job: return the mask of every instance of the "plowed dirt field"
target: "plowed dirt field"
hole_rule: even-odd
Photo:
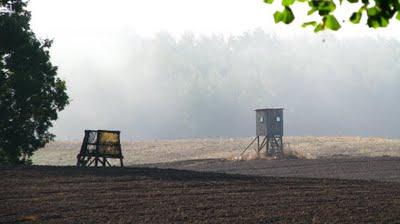
[[[241,175],[154,168],[88,168],[36,166],[32,167],[0,167],[0,223],[352,223],[393,223],[400,220],[400,182],[383,182],[360,180],[319,179],[290,177],[273,177]]]

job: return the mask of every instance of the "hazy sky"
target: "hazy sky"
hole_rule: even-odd
[[[47,36],[56,40],[73,36],[92,35],[107,35],[114,33],[134,32],[143,36],[153,36],[156,32],[165,31],[176,36],[188,31],[198,34],[208,35],[213,33],[226,35],[239,34],[245,31],[260,27],[273,34],[286,37],[292,37],[299,34],[310,33],[310,30],[300,28],[301,23],[309,20],[305,17],[307,10],[303,4],[297,3],[294,10],[296,16],[295,25],[289,26],[274,24],[272,15],[275,9],[282,9],[277,0],[274,6],[265,4],[262,0],[143,0],[115,0],[111,1],[101,0],[31,0],[30,7],[33,15],[32,22],[33,29],[41,36]],[[383,36],[400,38],[400,24],[397,22],[382,30],[374,31],[364,26],[344,25],[343,30],[334,34],[340,36]],[[346,19],[358,6],[344,3],[345,7],[338,7],[336,14],[340,20]]]
[[[388,28],[375,30],[362,25],[344,24],[340,31],[314,34],[311,29],[302,29],[300,24],[309,20],[305,17],[307,9],[297,2],[294,10],[296,17],[295,23],[288,26],[274,23],[272,15],[275,10],[281,8],[278,3],[272,6],[264,4],[262,0],[113,0],[31,0],[29,8],[32,12],[31,27],[39,37],[53,39],[54,43],[51,49],[52,62],[59,67],[59,76],[66,80],[71,103],[61,114],[53,129],[58,139],[80,139],[84,129],[121,129],[126,140],[142,139],[231,136],[250,136],[253,132],[253,109],[259,106],[286,106],[285,125],[288,135],[354,135],[400,137],[398,130],[400,107],[395,104],[400,96],[400,80],[396,74],[400,72],[400,22],[393,22]],[[345,20],[358,7],[346,4],[336,14],[339,20]],[[391,111],[384,119],[374,114]],[[237,41],[227,41],[231,36],[236,36]],[[305,102],[299,101],[302,97],[311,99]]]

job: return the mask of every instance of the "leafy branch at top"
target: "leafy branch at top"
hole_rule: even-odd
[[[309,21],[302,24],[303,27],[311,26],[314,27],[314,31],[317,32],[327,29],[333,30],[335,31],[340,29],[341,25],[333,14],[337,7],[337,5],[342,6],[343,1],[346,1],[353,4],[357,3],[362,4],[360,8],[349,16],[349,21],[355,24],[359,24],[363,16],[367,16],[367,25],[372,28],[387,27],[390,21],[394,16],[398,20],[400,20],[400,0],[341,0],[336,1],[332,0],[282,0],[283,11],[277,11],[273,14],[275,23],[281,22],[287,24],[294,22],[295,16],[291,8],[291,7],[295,2],[308,3],[309,9],[307,15],[310,16],[317,12],[321,18],[321,21]],[[272,4],[274,0],[264,0],[265,3]]]

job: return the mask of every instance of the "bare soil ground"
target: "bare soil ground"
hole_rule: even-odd
[[[400,182],[400,157],[359,157],[355,158],[351,157],[349,158],[341,158],[301,159],[294,159],[272,160],[263,159],[251,160],[237,161],[218,159],[195,160],[171,162],[167,163],[150,164],[144,165],[148,167],[167,168],[188,170],[208,172],[220,172],[224,173],[248,175],[267,176],[296,177],[323,178],[354,179]]]
[[[273,160],[257,159],[251,149],[237,161],[238,156],[252,138],[224,139],[198,139],[128,142],[123,143],[124,162],[131,168],[79,168],[64,166],[76,164],[75,157],[80,147],[80,142],[54,142],[39,150],[33,157],[34,164],[51,166],[13,167],[0,167],[0,223],[394,223],[400,221],[400,140],[377,138],[343,137],[285,137],[285,153],[302,159]]]
[[[268,177],[239,175],[152,168],[86,168],[64,167],[0,167],[0,223],[183,223],[349,223],[394,223],[400,220],[400,182],[382,182],[359,180],[352,180]]]

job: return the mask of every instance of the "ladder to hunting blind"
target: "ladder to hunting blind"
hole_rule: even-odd
[[[77,156],[77,167],[84,167],[93,166],[97,167],[100,165],[104,167],[111,165],[108,159],[119,159],[121,167],[123,167],[123,159],[120,140],[120,131],[100,130],[85,130],[85,135],[81,147],[79,154]]]

